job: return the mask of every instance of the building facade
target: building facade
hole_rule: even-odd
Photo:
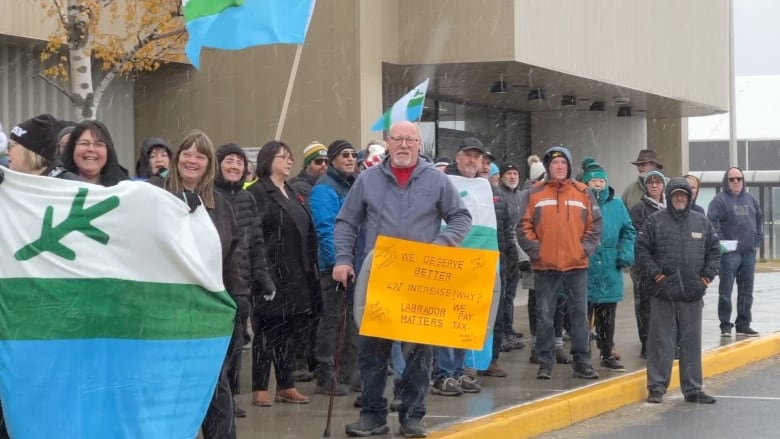
[[[326,143],[342,137],[361,145],[383,135],[368,130],[384,109],[425,78],[431,78],[422,121],[426,154],[452,156],[458,138],[479,136],[500,160],[513,159],[522,162],[530,153],[539,153],[558,143],[571,148],[577,164],[586,155],[594,155],[605,167],[618,191],[636,175],[630,163],[642,148],[655,148],[671,176],[688,169],[687,136],[685,118],[724,112],[728,102],[728,31],[729,9],[727,0],[657,0],[652,2],[600,0],[318,0],[296,76],[281,138],[298,153],[313,139]],[[132,97],[121,93],[103,113],[133,108],[132,127],[134,137],[122,143],[124,164],[129,168],[141,138],[160,135],[175,144],[188,129],[197,128],[207,131],[217,144],[231,142],[257,147],[274,137],[280,119],[286,88],[291,75],[296,46],[273,45],[235,52],[204,50],[199,71],[183,64],[170,64],[134,80]],[[25,20],[0,19],[0,34],[15,35],[10,39],[41,40],[47,34],[35,28],[42,11],[13,5]],[[22,111],[11,106],[0,117],[6,125],[10,116],[30,117],[33,107]],[[26,2],[0,0],[3,7]]]

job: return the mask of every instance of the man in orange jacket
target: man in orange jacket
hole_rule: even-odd
[[[536,348],[539,364],[537,379],[551,379],[553,366],[555,361],[553,321],[558,293],[565,294],[571,325],[571,353],[573,357],[573,376],[577,378],[594,379],[600,378],[591,365],[587,311],[587,279],[588,259],[598,246],[602,227],[600,209],[587,186],[571,178],[572,160],[570,151],[562,146],[554,146],[546,152],[542,161],[546,171],[545,179],[536,183],[528,190],[520,204],[522,221],[517,226],[518,242],[530,258],[535,275],[537,329]]]

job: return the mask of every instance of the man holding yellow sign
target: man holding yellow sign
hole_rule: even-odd
[[[379,235],[451,247],[457,246],[465,237],[471,226],[471,217],[453,184],[431,164],[419,159],[420,135],[418,127],[410,122],[398,122],[391,127],[387,139],[389,155],[383,162],[362,172],[347,197],[336,219],[334,238],[336,250],[336,264],[333,269],[333,280],[346,286],[354,273],[355,262],[364,255],[354,255],[356,236],[361,232],[365,239],[366,253],[373,250]],[[351,436],[383,435],[389,431],[387,424],[388,405],[384,394],[392,340],[367,336],[360,339],[359,362],[363,383],[361,415],[358,421],[346,426],[346,435]],[[426,430],[422,422],[426,410],[424,402],[428,389],[432,357],[431,345],[414,344],[409,351],[406,368],[399,384],[402,404],[398,407],[401,435],[408,437],[426,437]],[[413,276],[418,285],[431,285],[425,282],[451,281],[458,271],[459,260],[451,257],[444,260],[429,260],[430,264],[418,264]],[[438,315],[441,311],[438,306],[418,307],[408,313],[420,329],[444,323]],[[377,317],[390,312],[387,303],[368,303],[365,313],[372,313]],[[388,280],[399,285],[385,285],[385,290],[408,288],[404,283],[412,279],[399,278]],[[440,288],[428,287],[428,294],[433,296],[444,291]],[[403,246],[396,246],[394,252],[402,253]],[[389,252],[375,254],[379,259]],[[448,225],[445,229],[441,227],[442,220]]]

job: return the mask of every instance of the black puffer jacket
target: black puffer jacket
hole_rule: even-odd
[[[720,258],[720,243],[713,226],[705,216],[690,209],[690,187],[684,178],[674,178],[668,184],[666,190],[667,208],[648,217],[636,240],[636,262],[642,282],[648,286],[648,291],[651,296],[670,301],[693,302],[702,298],[705,293],[706,286],[702,279],[706,279],[708,284],[718,273]],[[676,189],[685,190],[689,195],[688,205],[681,211],[674,209],[671,202],[671,194]],[[659,282],[655,282],[655,278],[660,273],[666,277]]]
[[[239,248],[241,252],[241,259],[239,267],[242,278],[251,290],[263,295],[272,293],[276,289],[267,271],[268,266],[260,216],[254,195],[243,189],[243,184],[249,172],[244,167],[244,174],[240,181],[231,183],[224,179],[220,166],[223,159],[230,154],[240,155],[246,164],[246,155],[241,148],[233,144],[220,146],[216,153],[218,163],[215,181],[215,189],[230,203],[235,215],[238,230]]]
[[[239,267],[242,278],[252,290],[264,294],[269,294],[276,289],[269,275],[268,276],[264,240],[262,234],[262,228],[255,199],[251,194],[241,188],[241,184],[234,185],[225,182],[215,184],[215,188],[232,205],[236,218],[240,250],[242,255]]]

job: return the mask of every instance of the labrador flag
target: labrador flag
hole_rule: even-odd
[[[130,181],[108,188],[85,183],[16,173],[5,169],[5,179],[0,186],[0,352],[0,393],[5,420],[11,437],[126,438],[195,438],[211,399],[234,326],[235,304],[222,285],[220,239],[206,211],[201,207],[191,214],[183,201],[148,183]]]
[[[184,51],[194,67],[199,68],[199,60],[201,49],[205,47],[230,50],[238,50],[256,46],[274,44],[303,44],[314,9],[315,0],[182,0],[189,39]]]

